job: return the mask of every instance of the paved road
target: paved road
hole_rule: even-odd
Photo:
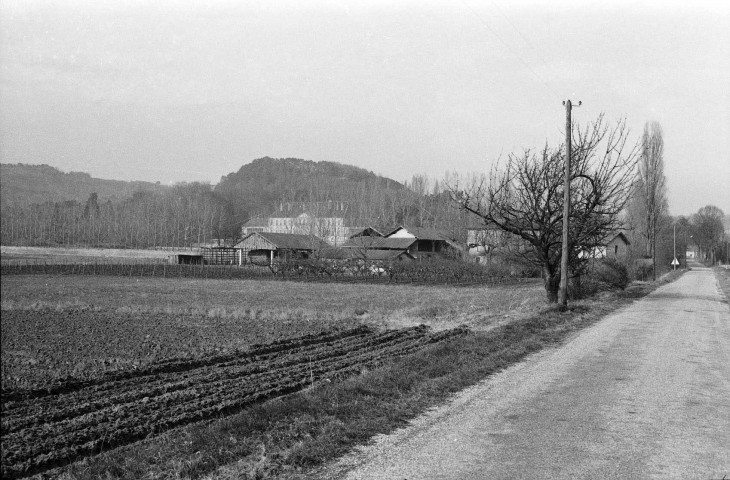
[[[375,445],[343,459],[333,473],[356,467],[346,475],[346,479],[378,479],[625,478],[659,478],[704,479],[730,477],[730,308],[723,301],[713,274],[707,269],[693,269],[677,281],[588,328],[563,347],[543,352],[462,393],[451,404],[423,416],[410,427],[379,439]]]

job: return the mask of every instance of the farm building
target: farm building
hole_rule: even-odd
[[[231,246],[210,246],[201,248],[203,263],[211,265],[233,265],[238,264],[237,250]]]
[[[619,232],[608,235],[601,246],[597,247],[591,252],[590,256],[594,258],[609,258],[617,260],[626,260],[628,253],[628,248],[630,242],[624,233]]]
[[[344,218],[336,216],[317,216],[305,212],[293,217],[254,217],[242,226],[242,233],[244,237],[252,233],[273,233],[307,235],[313,235],[322,238],[330,244],[336,246],[342,244],[350,235],[351,229],[345,225]]]
[[[606,256],[612,258],[619,260],[625,260],[628,254],[628,249],[630,242],[626,236],[621,231],[609,237],[609,239],[606,245]]]
[[[202,264],[215,265],[234,265],[238,263],[237,252],[234,247],[234,241],[219,239],[215,239],[208,243],[197,243],[192,245],[193,248],[202,259]]]
[[[369,255],[376,251],[398,251],[407,253],[411,258],[422,259],[449,254],[455,254],[463,249],[445,232],[433,229],[414,227],[398,227],[385,236],[374,235],[378,231],[373,229],[370,235],[357,235],[352,237],[342,245],[343,248],[352,249],[363,255]]]
[[[247,236],[233,247],[237,252],[237,257],[240,265],[250,263],[261,265],[271,265],[276,260],[283,261],[293,258],[309,258],[316,251],[329,248],[328,244],[316,236],[286,233],[255,232]]]
[[[410,254],[419,259],[429,258],[435,256],[441,256],[450,254],[457,255],[461,253],[463,249],[452,237],[448,232],[436,229],[419,227],[406,227],[400,226],[385,236],[388,239],[411,239],[414,243],[407,249]]]

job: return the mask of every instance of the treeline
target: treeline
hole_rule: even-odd
[[[139,191],[123,201],[103,200],[94,192],[83,202],[72,200],[26,204],[19,202],[3,202],[0,208],[0,236],[3,245],[51,246],[79,246],[109,248],[187,247],[197,243],[208,243],[215,239],[235,240],[240,238],[241,227],[257,209],[264,216],[295,216],[304,211],[315,216],[335,216],[344,218],[348,225],[356,227],[374,226],[386,229],[400,225],[437,228],[448,231],[456,238],[465,238],[469,218],[466,213],[454,207],[447,192],[441,191],[438,182],[422,175],[402,184],[366,178],[359,182],[344,181],[349,188],[345,192],[333,177],[304,175],[299,183],[305,187],[295,192],[285,189],[267,197],[268,203],[245,204],[246,195],[241,196],[201,183],[179,184],[160,191]]]
[[[655,255],[657,263],[662,271],[669,269],[675,254],[681,266],[685,267],[687,250],[695,251],[697,255],[696,260],[710,264],[730,262],[730,240],[725,233],[725,214],[719,207],[708,205],[689,216],[673,216],[666,214],[657,219]],[[646,226],[640,221],[643,217],[635,215],[630,209],[626,217],[627,235],[633,243],[630,247],[632,263],[636,269],[634,276],[641,278],[650,277],[650,264],[640,261],[651,259],[654,252],[650,238],[645,234]]]
[[[0,237],[3,245],[54,246],[60,245],[116,248],[184,247],[196,243],[202,243],[225,236],[225,226],[230,223],[230,209],[226,202],[213,192],[210,185],[197,183],[177,185],[162,192],[141,191],[136,193],[129,199],[117,202],[108,201],[100,202],[97,194],[93,192],[85,203],[72,200],[28,205],[3,203],[0,209]]]

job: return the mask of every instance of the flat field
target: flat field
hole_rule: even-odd
[[[122,263],[128,264],[133,263],[166,263],[170,254],[177,252],[184,253],[185,249],[176,250],[122,249],[100,249],[53,247],[36,247],[2,246],[0,250],[2,265],[50,264],[95,263],[101,264]]]
[[[566,312],[545,305],[540,282],[475,287],[393,285],[143,277],[15,275],[1,277],[3,389],[2,404],[2,477],[18,478],[39,473],[45,478],[91,479],[102,478],[290,478],[319,466],[379,433],[387,433],[456,392],[546,346],[555,344],[609,312],[651,291],[657,285],[645,283],[597,299],[577,302]],[[473,331],[451,328],[464,323]]]
[[[319,380],[345,378],[450,339],[465,335],[469,331],[453,327],[464,324],[475,330],[488,330],[511,320],[527,316],[542,305],[541,287],[537,283],[490,287],[336,284],[242,280],[210,280],[181,278],[92,276],[10,275],[1,277],[2,311],[2,384],[3,476],[17,478],[56,467],[180,427],[229,414],[271,398],[310,387]]]
[[[2,277],[0,284],[2,316],[2,385],[3,389],[42,388],[63,378],[91,379],[105,373],[139,368],[170,358],[207,356],[248,349],[252,346],[308,334],[346,330],[365,324],[381,329],[402,328],[425,324],[437,331],[464,324],[475,330],[486,330],[508,321],[529,315],[544,305],[542,286],[537,282],[505,286],[452,287],[438,286],[326,284],[275,281],[142,278],[91,276],[10,275]]]

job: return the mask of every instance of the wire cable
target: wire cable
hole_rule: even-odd
[[[523,57],[516,52],[507,42],[503,40],[501,36],[483,19],[481,15],[463,0],[460,1],[503,45],[530,71],[532,75],[550,91],[558,100],[562,100],[562,98],[539,74],[525,61]]]

